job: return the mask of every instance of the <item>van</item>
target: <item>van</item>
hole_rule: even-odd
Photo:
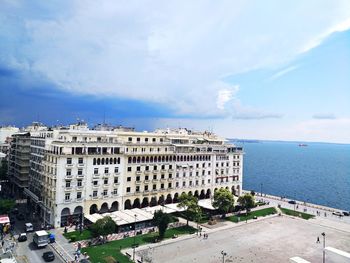
[[[34,231],[34,229],[32,223],[25,223],[25,230],[26,232],[30,232]]]

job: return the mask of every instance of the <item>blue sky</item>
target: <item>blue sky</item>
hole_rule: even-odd
[[[64,1],[4,1],[0,5],[0,125],[13,124],[21,126],[37,119],[48,124],[70,123],[79,118],[93,124],[103,122],[104,116],[108,123],[133,126],[140,130],[164,127],[186,127],[199,130],[210,129],[226,137],[235,138],[317,141],[350,143],[350,3],[346,1],[184,1],[102,1],[98,2]]]

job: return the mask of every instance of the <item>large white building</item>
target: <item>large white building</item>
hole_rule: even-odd
[[[242,187],[243,155],[242,148],[234,146],[223,139],[210,132],[193,132],[185,129],[169,130],[157,130],[153,132],[138,132],[120,127],[113,130],[89,130],[83,123],[66,129],[43,130],[31,136],[29,186],[25,192],[34,208],[35,213],[39,214],[46,222],[58,227],[75,221],[83,214],[89,214],[143,207],[176,202],[182,192],[190,193],[201,199],[212,197],[215,190],[222,187],[230,190],[236,195],[240,195]]]

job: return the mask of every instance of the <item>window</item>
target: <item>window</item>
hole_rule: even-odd
[[[202,180],[202,185],[206,184],[205,183],[205,180]]]
[[[104,190],[103,192],[103,196],[107,196],[108,194],[108,190]]]
[[[208,181],[209,185],[211,181],[209,178]]]
[[[127,182],[130,182],[131,181],[131,177],[127,177]]]
[[[96,179],[94,182],[93,180],[93,185],[96,186],[98,185],[98,181]]]
[[[164,174],[161,174],[161,179],[164,179],[165,178]]]
[[[136,181],[140,181],[140,176],[136,176]]]
[[[210,173],[212,172],[208,171],[208,175],[212,174]]]
[[[162,165],[161,168],[163,171],[165,169],[165,165]]]
[[[97,197],[98,191],[93,191],[93,197]]]
[[[145,177],[146,182],[148,179],[149,181],[149,176],[147,174]]]
[[[192,172],[189,172],[189,176],[192,176]]]
[[[164,189],[164,184],[161,184],[161,189]]]
[[[183,177],[186,177],[186,172],[183,172]]]
[[[69,176],[71,176],[71,169],[67,169],[66,171],[66,175]]]
[[[94,168],[94,174],[97,175],[98,173],[98,168]]]
[[[65,200],[68,201],[70,200],[70,193],[66,193],[65,196]]]
[[[179,182],[176,182],[176,187],[179,187]]]
[[[145,138],[145,142],[148,142],[148,138]]]
[[[114,179],[114,183],[117,184],[118,182],[118,177],[115,177]]]
[[[138,142],[140,142],[140,138],[138,136],[137,141]]]
[[[146,186],[144,187],[145,191],[148,191],[148,185],[144,185]]]
[[[78,164],[83,164],[83,158],[78,158]]]
[[[153,175],[153,179],[156,180],[157,179],[157,175]]]
[[[136,186],[136,192],[139,192],[140,190],[140,186]]]
[[[169,178],[172,178],[172,174],[169,174]]]
[[[119,173],[119,167],[115,167],[114,170],[115,173]]]
[[[141,171],[141,167],[139,166],[137,166],[136,169],[136,171]]]
[[[205,168],[205,163],[204,164],[203,162],[202,167]]]
[[[192,181],[189,181],[189,185],[192,186]]]
[[[108,179],[104,179],[104,184],[107,185],[108,183]]]
[[[202,176],[205,176],[205,170],[202,171]]]
[[[176,175],[177,179],[179,177],[179,173],[177,171]]]
[[[77,192],[77,199],[81,199],[82,195],[82,192]]]
[[[152,138],[152,142],[156,142],[156,138]]]
[[[172,183],[168,183],[168,188],[171,188],[172,187]]]
[[[67,158],[67,164],[72,164],[72,158]]]
[[[106,173],[104,174],[108,174],[109,172],[109,168],[105,168],[104,172]]]
[[[126,191],[128,194],[131,190],[131,188],[129,187],[128,188],[127,186]]]
[[[146,166],[145,169],[145,171],[149,171],[149,166]]]
[[[154,168],[155,172],[157,170],[157,166],[155,164]]]
[[[82,175],[83,173],[83,169],[78,169],[78,175]]]
[[[197,168],[199,168],[199,164],[197,162],[196,167]]]
[[[199,185],[199,181],[197,179],[196,181],[196,185]]]
[[[130,142],[132,142],[132,137],[129,137],[128,140]]]
[[[82,180],[77,180],[77,186],[80,187],[82,186]]]
[[[169,169],[172,169],[172,165],[169,165]]]
[[[118,189],[113,189],[113,194],[116,195],[118,194]]]
[[[156,190],[156,184],[153,185],[153,190]]]
[[[132,171],[132,167],[127,167],[127,171],[130,172]]]
[[[183,182],[183,187],[187,186],[186,185],[186,182]]]
[[[71,186],[71,181],[66,181],[66,188],[70,188]]]

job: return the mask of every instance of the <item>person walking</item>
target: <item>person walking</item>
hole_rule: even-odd
[[[320,240],[318,235],[316,243],[320,243]]]

